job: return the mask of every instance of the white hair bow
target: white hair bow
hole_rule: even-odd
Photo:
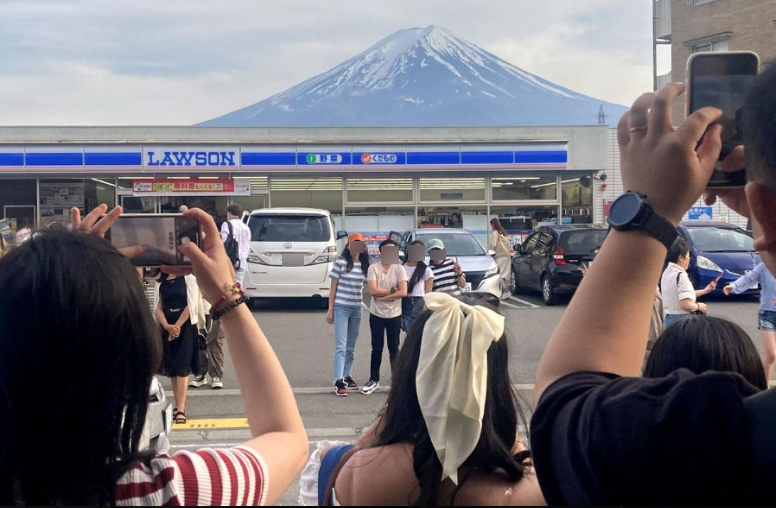
[[[416,379],[418,399],[431,439],[443,468],[442,482],[449,477],[457,486],[459,468],[464,464],[476,447],[481,437],[487,390],[488,370],[487,353],[493,343],[499,341],[505,331],[505,318],[491,310],[480,306],[474,307],[465,304],[445,293],[432,293],[425,296],[426,307],[434,312],[425,325]]]

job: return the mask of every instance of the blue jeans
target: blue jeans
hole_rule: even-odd
[[[409,332],[418,316],[423,309],[424,303],[424,297],[407,297],[402,299],[402,308],[403,328],[405,332]]]
[[[334,310],[335,343],[334,366],[334,380],[335,382],[346,378],[352,376],[352,369],[354,361],[354,355],[356,344],[358,338],[362,316],[362,306],[352,306],[335,305]]]

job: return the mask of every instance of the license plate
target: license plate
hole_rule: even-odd
[[[305,255],[301,253],[287,253],[283,254],[282,261],[282,266],[287,267],[300,267],[304,266]]]
[[[468,293],[472,292],[472,284],[470,283],[466,283],[466,285],[461,289],[462,293]]]

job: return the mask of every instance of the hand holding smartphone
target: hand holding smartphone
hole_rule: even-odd
[[[750,52],[695,53],[688,61],[688,87],[687,106],[688,116],[698,110],[710,106],[723,110],[723,117],[717,122],[723,126],[723,148],[720,158],[725,159],[735,147],[744,144],[743,108],[746,95],[759,72],[760,60],[757,54]],[[744,187],[747,183],[746,170],[733,173],[722,171],[721,164],[714,173],[708,188],[724,189]]]
[[[122,214],[105,236],[117,249],[123,249],[139,246],[147,248],[143,253],[131,258],[130,262],[135,266],[142,267],[176,266],[185,267],[191,266],[191,262],[180,250],[180,246],[187,243],[193,243],[202,248],[202,234],[199,222],[195,219],[176,214]]]

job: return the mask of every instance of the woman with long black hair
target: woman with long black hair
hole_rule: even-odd
[[[407,260],[404,265],[409,280],[408,285],[408,296],[402,299],[402,320],[404,332],[409,332],[419,313],[423,310],[424,304],[424,296],[433,291],[434,276],[433,272],[425,262],[426,248],[425,244],[421,240],[416,240],[409,244],[407,255]]]
[[[348,243],[329,276],[332,281],[329,299],[329,310],[326,321],[335,326],[334,378],[335,394],[339,397],[347,397],[349,390],[361,389],[352,376],[355,349],[362,319],[363,301],[363,289],[370,263],[363,236],[354,232],[348,239]]]
[[[103,204],[82,220],[77,208],[73,213],[76,232],[44,231],[0,259],[0,497],[0,505],[20,506],[89,505],[121,506],[274,505],[303,468],[308,452],[308,440],[290,384],[264,333],[239,294],[233,294],[235,276],[213,219],[201,210],[191,210],[185,215],[201,222],[204,233],[203,249],[192,243],[179,247],[194,267],[164,269],[179,276],[195,274],[205,299],[213,304],[226,333],[253,438],[235,449],[183,451],[173,456],[141,452],[149,446],[141,441],[149,404],[149,391],[162,357],[160,332],[134,268],[123,254],[101,238],[121,215],[121,207],[109,212]],[[57,421],[57,432],[51,432],[52,418]]]
[[[409,334],[401,353],[387,404],[379,419],[354,446],[319,447],[302,475],[300,500],[304,505],[381,506],[528,506],[544,504],[540,487],[532,471],[530,454],[521,443],[518,432],[526,423],[510,379],[508,341],[505,336],[505,319],[490,308],[468,305],[447,294],[431,293],[425,297],[428,310],[421,314]],[[466,296],[467,302],[476,303],[473,296]]]

